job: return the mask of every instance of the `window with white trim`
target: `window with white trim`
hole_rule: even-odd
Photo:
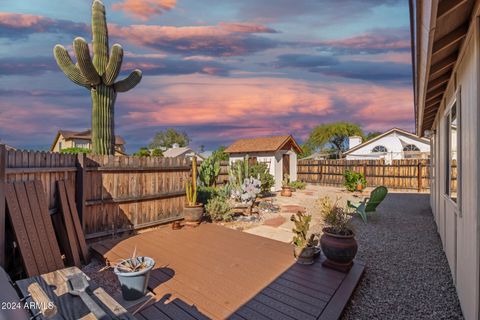
[[[385,146],[381,145],[377,146],[375,146],[372,150],[373,153],[385,153],[387,152],[387,148]]]
[[[446,169],[445,194],[449,196],[454,202],[457,202],[457,189],[458,185],[457,181],[458,175],[457,161],[458,157],[459,135],[459,123],[458,119],[457,106],[456,101],[450,109],[446,116]]]

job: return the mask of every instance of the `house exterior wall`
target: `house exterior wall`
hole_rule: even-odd
[[[463,312],[466,319],[480,319],[479,303],[480,299],[479,254],[479,221],[478,200],[480,195],[478,186],[479,170],[478,153],[479,149],[478,138],[480,131],[478,124],[479,116],[479,98],[477,93],[479,82],[479,41],[478,22],[476,17],[473,22],[474,26],[467,36],[463,53],[459,56],[455,72],[456,84],[451,80],[433,127],[432,154],[431,204],[440,237],[446,254]],[[459,125],[457,131],[459,138],[457,158],[458,168],[458,197],[457,202],[452,201],[446,193],[447,169],[448,165],[447,128],[447,115],[455,101],[459,115]]]
[[[399,138],[400,135],[403,143],[416,145],[422,153],[426,153],[430,152],[430,144],[427,142],[423,142],[412,138],[397,132],[392,132],[392,133],[345,155],[347,160],[375,160],[379,159],[394,160],[399,160],[405,158],[402,142]],[[372,150],[375,147],[381,145],[387,148],[388,153],[373,153]]]
[[[296,181],[297,177],[297,155],[294,151],[290,150],[280,150],[275,153],[249,153],[248,155],[252,157],[256,157],[258,162],[263,162],[268,164],[270,174],[274,177],[275,183],[274,187],[272,187],[272,191],[277,191],[281,190],[283,178],[283,154],[289,153],[290,157],[290,181]],[[238,153],[230,154],[229,161],[230,165],[235,162],[243,159],[248,154]]]
[[[59,135],[59,136],[54,146],[51,151],[55,152],[59,152],[63,149],[70,148],[85,148],[90,149],[92,148],[90,140],[80,139],[70,139],[66,140],[63,135]],[[115,148],[115,155],[124,155],[124,146],[122,145],[116,145]],[[117,152],[120,151],[122,152]]]

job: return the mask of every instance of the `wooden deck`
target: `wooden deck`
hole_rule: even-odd
[[[350,272],[346,274],[322,267],[319,261],[309,267],[295,264],[291,245],[212,224],[203,224],[196,228],[185,228],[178,230],[164,228],[137,235],[124,240],[109,240],[94,244],[92,248],[96,253],[112,262],[131,256],[136,246],[138,255],[146,255],[155,259],[157,264],[151,275],[150,287],[155,294],[157,302],[141,310],[135,317],[142,319],[264,319],[337,319],[346,305],[362,274],[364,267],[362,263],[356,262]]]

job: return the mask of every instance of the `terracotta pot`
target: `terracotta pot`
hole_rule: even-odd
[[[292,192],[291,188],[287,186],[288,187],[282,187],[281,196],[287,197],[291,197],[292,196]]]
[[[309,247],[301,248],[294,245],[294,257],[296,258],[296,262],[300,264],[313,264],[314,262],[315,254],[316,252],[315,247]]]
[[[187,225],[192,225],[194,226],[199,224],[202,220],[204,210],[203,205],[204,204],[197,204],[199,205],[191,206],[185,206],[183,212],[184,220]]]
[[[357,184],[356,189],[357,191],[362,192],[364,188],[365,187],[361,184]]]
[[[353,233],[350,235],[340,235],[329,232],[329,228],[323,228],[323,234],[320,239],[320,244],[322,251],[327,259],[324,264],[325,266],[344,271],[348,271],[350,268],[358,250],[358,246]]]

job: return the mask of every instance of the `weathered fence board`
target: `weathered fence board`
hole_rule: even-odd
[[[83,221],[87,239],[154,225],[175,220],[180,218],[185,200],[185,184],[190,175],[190,161],[182,158],[138,157],[114,156],[87,156],[84,165],[85,176]]]
[[[428,160],[418,159],[407,159],[405,160],[393,160],[391,164],[387,164],[382,160],[300,160],[298,163],[297,179],[310,183],[317,183],[322,185],[337,186],[343,185],[344,181],[344,173],[348,170],[364,173],[368,186],[376,186],[383,185],[391,189],[424,191],[429,189],[429,164]]]

